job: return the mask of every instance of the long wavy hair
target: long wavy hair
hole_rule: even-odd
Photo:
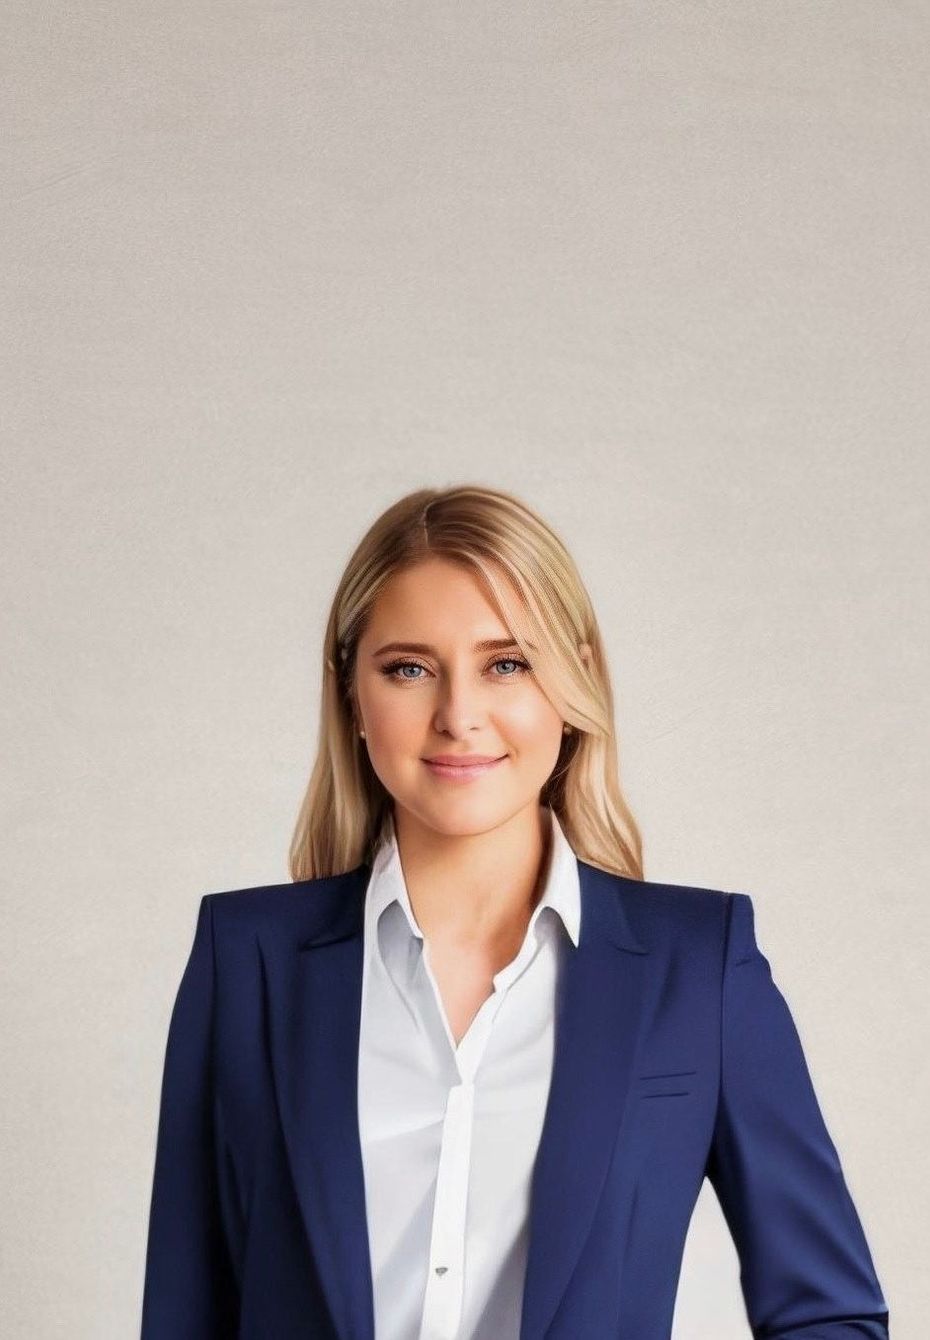
[[[563,736],[559,758],[538,799],[555,812],[574,852],[582,860],[616,874],[643,880],[641,833],[621,791],[613,696],[604,649],[593,607],[572,557],[553,529],[525,503],[511,493],[465,484],[443,489],[423,488],[400,498],[377,518],[352,553],[334,595],[325,631],[317,755],[300,808],[289,851],[289,870],[294,882],[339,874],[371,861],[390,830],[392,799],[375,773],[358,730],[354,684],[356,648],[379,592],[395,574],[427,559],[439,557],[469,570],[480,582],[530,664],[542,690],[573,729]]]

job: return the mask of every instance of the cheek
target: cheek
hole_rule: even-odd
[[[424,704],[415,700],[423,695],[384,685],[369,694],[366,706],[366,719],[370,722],[372,734],[386,741],[401,739],[422,722],[425,709]]]
[[[537,751],[543,753],[550,753],[554,739],[556,750],[560,743],[562,720],[551,704],[539,695],[535,694],[513,699],[499,716],[500,726],[513,746],[526,752]]]

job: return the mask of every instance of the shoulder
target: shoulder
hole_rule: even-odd
[[[202,894],[201,904],[208,910],[216,935],[226,939],[252,938],[259,932],[292,934],[311,933],[321,921],[331,920],[336,914],[349,912],[357,906],[357,895],[365,888],[367,869],[364,865],[335,876],[212,891]]]
[[[717,950],[725,945],[737,903],[748,907],[751,922],[751,901],[746,894],[698,884],[682,884],[651,880],[637,880],[629,877],[611,874],[607,876],[622,904],[627,917],[634,931],[644,944],[653,946],[680,944],[693,948],[703,945]]]
[[[749,895],[702,885],[635,879],[590,866],[585,866],[595,887],[617,898],[635,935],[646,945],[685,942],[693,947],[705,941],[710,945],[724,945],[731,933],[744,941],[753,934],[753,907]],[[225,938],[251,937],[258,931],[309,934],[339,913],[348,913],[364,890],[367,867],[361,866],[341,874],[299,881],[268,884],[207,892],[201,902],[208,910],[215,930]]]

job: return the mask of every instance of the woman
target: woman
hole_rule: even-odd
[[[689,1219],[704,1178],[711,1179],[738,1250],[747,1316],[755,1334],[785,1340],[880,1340],[888,1335],[888,1309],[785,1002],[756,943],[749,895],[644,881],[639,832],[618,784],[612,693],[596,617],[572,559],[551,529],[512,494],[468,486],[412,493],[382,514],[350,558],[326,628],[319,749],[291,846],[291,883],[205,895],[169,1026],[157,1140],[142,1319],[144,1340],[667,1340]]]

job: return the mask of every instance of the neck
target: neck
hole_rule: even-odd
[[[463,835],[442,834],[423,825],[416,817],[395,807],[394,826],[405,881],[415,919],[427,941],[469,950],[521,938],[542,893],[551,856],[551,814],[535,802],[503,824],[486,832]]]

